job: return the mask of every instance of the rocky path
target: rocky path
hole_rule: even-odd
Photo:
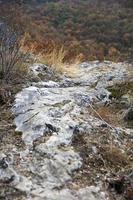
[[[106,87],[125,80],[128,79],[129,75],[127,68],[127,64],[106,62],[102,63],[97,61],[93,62],[83,63],[78,67],[77,72],[73,78],[62,76],[60,81],[56,81],[50,80],[46,82],[42,81],[37,83],[33,83],[16,95],[16,99],[12,111],[15,116],[16,132],[22,132],[22,139],[25,144],[25,148],[16,153],[19,154],[19,164],[15,166],[13,164],[13,158],[8,159],[3,153],[1,156],[1,162],[3,162],[3,167],[0,168],[0,179],[9,181],[12,187],[24,193],[23,199],[48,200],[107,200],[108,198],[106,192],[99,186],[88,186],[76,190],[68,188],[67,186],[72,177],[72,173],[79,169],[82,164],[82,159],[72,146],[72,140],[74,136],[76,127],[80,126],[85,131],[91,132],[94,127],[98,127],[106,123],[99,119],[93,116],[87,116],[86,111],[87,107],[96,104],[102,105],[110,102],[109,96],[110,94]],[[32,72],[38,77],[38,73],[44,73],[43,65],[36,64],[31,67]],[[110,130],[112,128],[112,134],[121,133],[122,129],[115,127],[110,127],[110,125],[106,124]],[[10,152],[16,157],[15,153]]]

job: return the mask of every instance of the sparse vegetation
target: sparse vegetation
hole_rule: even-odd
[[[24,64],[26,57],[26,53],[22,52],[21,49],[21,37],[19,36],[12,30],[11,29],[4,26],[3,28],[1,25],[0,34],[0,81],[3,83],[8,83],[12,80],[14,81],[17,77],[21,73],[22,76],[25,70],[26,72],[26,68],[24,68]]]
[[[21,35],[17,34],[17,32],[13,31],[14,30],[4,25],[0,25],[0,105],[5,105],[3,104],[10,105],[13,100],[13,94],[14,88],[16,88],[15,84],[20,85],[25,81],[27,73],[26,60],[28,53],[23,52],[21,49],[21,42],[22,38]]]
[[[117,99],[119,99],[124,95],[129,93],[132,97],[133,91],[133,82],[131,81],[127,81],[129,82],[124,82],[120,84],[115,85],[110,87],[108,87],[108,89],[111,93],[111,97]]]
[[[98,127],[93,129],[94,130],[90,133],[81,133],[83,134],[77,133],[75,134],[73,140],[73,145],[75,148],[75,150],[79,152],[83,160],[83,164],[80,170],[77,172],[73,174],[73,183],[68,187],[72,187],[76,185],[77,185],[78,188],[83,187],[94,184],[101,181],[105,183],[107,189],[107,187],[111,184],[107,181],[111,179],[113,179],[114,180],[121,177],[125,177],[129,175],[132,171],[132,160],[133,162],[132,152],[133,144],[131,140],[127,136],[124,132],[121,135],[119,139],[121,138],[121,144],[119,147],[119,143],[116,142],[115,136],[115,134],[111,140],[111,131],[107,128]],[[126,195],[123,188],[121,193],[117,196],[116,193],[113,193],[109,194],[112,196],[109,198],[113,200],[117,198],[123,199]],[[124,187],[128,186],[130,190],[132,190],[132,186],[128,185],[130,184],[125,183]],[[128,196],[131,197],[131,195]]]

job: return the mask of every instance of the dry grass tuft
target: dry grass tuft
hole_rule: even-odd
[[[99,115],[100,115],[103,120],[109,124],[115,126],[113,125],[118,126],[120,123],[120,118],[119,113],[116,113],[116,110],[112,107],[108,106],[110,107],[104,106],[100,106],[102,107],[96,107],[96,110]],[[94,116],[98,117],[95,112],[94,114],[93,112]]]
[[[103,158],[107,165],[108,166],[117,167],[115,168],[120,167],[127,165],[128,163],[128,157],[125,152],[123,152],[115,145],[103,145],[99,147],[100,152]]]
[[[66,74],[70,76],[74,76],[77,72],[78,74],[78,67],[77,69],[78,64],[82,61],[81,60],[80,56],[78,56],[69,62],[67,62],[66,63],[65,58],[67,54],[67,51],[65,50],[63,46],[60,48],[58,48],[54,47],[52,51],[49,51],[45,53],[39,53],[37,57],[37,60],[40,62],[50,66],[56,71],[60,73]]]

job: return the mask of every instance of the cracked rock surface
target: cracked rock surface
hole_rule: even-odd
[[[95,103],[104,104],[110,102],[109,96],[110,94],[106,87],[127,79],[129,76],[126,63],[117,63],[117,64],[107,61],[100,63],[97,61],[92,61],[94,62],[83,63],[77,67],[77,74],[73,77],[62,76],[59,81],[56,82],[52,80],[46,82],[42,81],[37,83],[32,83],[32,86],[25,88],[19,93],[16,96],[15,102],[12,111],[15,116],[16,131],[22,132],[22,138],[26,146],[25,150],[21,150],[19,153],[20,157],[20,166],[17,170],[13,169],[12,163],[7,160],[6,156],[1,156],[0,161],[0,180],[7,181],[16,189],[25,193],[24,199],[47,200],[107,200],[108,198],[106,192],[102,190],[101,185],[93,186],[88,186],[76,190],[68,188],[67,184],[72,178],[72,173],[77,170],[82,166],[82,159],[72,146],[72,141],[76,128],[80,126],[83,131],[87,130],[90,134],[92,129],[103,125],[103,121],[93,116],[86,116],[86,107]],[[33,71],[36,76],[43,71],[40,64],[38,69],[37,64],[33,66]],[[114,134],[121,133],[122,129],[116,126],[112,132]]]

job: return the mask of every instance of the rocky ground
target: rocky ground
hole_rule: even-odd
[[[96,61],[91,62],[83,63],[77,67],[77,71],[71,78],[66,75],[59,75],[54,72],[47,66],[40,64],[35,64],[30,67],[30,71],[32,78],[21,91],[16,95],[15,100],[8,103],[1,101],[0,128],[0,199],[9,200],[15,199],[56,200],[115,200],[133,200],[133,145],[132,141],[133,131],[133,95],[132,65],[127,63],[114,63],[107,61],[100,63]],[[13,93],[18,92],[18,87]]]

